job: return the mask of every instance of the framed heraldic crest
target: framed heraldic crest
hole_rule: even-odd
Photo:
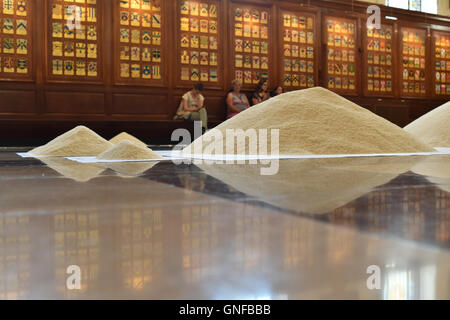
[[[433,74],[434,80],[434,92],[433,96],[438,97],[450,96],[450,33],[440,32],[434,30],[432,34],[433,44],[433,66],[434,70]]]
[[[193,82],[201,82],[208,88],[223,87],[223,80],[221,56],[222,44],[220,32],[221,24],[221,5],[220,1],[214,0],[180,0],[178,3],[178,15],[179,19],[178,30],[178,53],[179,73],[177,77],[177,83],[180,85],[189,85]]]
[[[402,37],[401,44],[401,63],[399,64],[401,77],[401,96],[406,97],[427,97],[426,71],[427,61],[426,39],[427,31],[423,29],[409,28],[401,28],[400,37]]]
[[[231,57],[233,66],[233,70],[231,77],[242,82],[244,88],[253,88],[261,80],[269,80],[271,73],[270,69],[271,63],[271,41],[270,37],[271,23],[270,8],[262,6],[238,4],[231,5],[231,43],[230,47],[232,51]]]
[[[359,70],[357,70],[358,63],[357,36],[357,20],[344,18],[332,17],[325,17],[324,22],[327,48],[326,53],[326,76],[325,80],[329,89],[340,94],[344,94],[357,95],[358,85]]]
[[[318,73],[318,42],[316,38],[316,15],[312,13],[281,10],[280,19],[280,25],[282,44],[279,54],[283,57],[281,65],[282,70],[281,72],[282,80],[281,84],[288,90],[300,89],[313,87],[317,85]]]
[[[53,81],[66,81],[99,82],[102,78],[102,29],[101,0],[47,0],[49,13],[47,34],[48,44],[48,63],[47,67],[48,71],[48,80]]]
[[[392,24],[382,24],[380,29],[365,27],[366,33],[363,37],[365,46],[363,62],[364,70],[363,74],[364,84],[363,93],[368,96],[383,96],[392,97],[394,94],[394,69],[396,47],[394,27]]]
[[[33,79],[32,66],[32,27],[33,7],[34,1],[30,0],[24,0],[20,1],[12,0],[1,0],[0,16],[1,25],[0,40],[1,45],[0,50],[0,80],[20,80],[29,81]]]
[[[136,84],[163,85],[164,81],[164,72],[163,63],[165,59],[162,45],[164,40],[162,7],[164,4],[164,0],[115,0],[114,14],[116,23],[115,32],[116,41],[115,52],[115,56],[117,67],[115,69],[117,83],[131,83]]]

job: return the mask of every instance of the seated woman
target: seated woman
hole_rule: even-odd
[[[270,95],[268,91],[268,81],[266,80],[260,80],[260,82],[258,84],[256,91],[253,93],[252,100],[253,105],[256,105],[270,98]]]
[[[208,123],[206,107],[205,109],[204,104],[205,99],[201,93],[203,90],[203,83],[198,83],[193,86],[193,89],[183,95],[182,100],[175,116],[174,119],[178,119],[196,121],[200,120],[202,123],[202,129],[207,130]]]
[[[249,108],[250,107],[249,102],[245,94],[240,92],[241,84],[237,79],[232,82],[232,88],[229,92],[226,99],[227,107],[227,119],[231,118],[237,114]]]
[[[271,93],[271,97],[274,97],[283,93],[284,91],[283,87],[279,86],[275,87],[273,91]]]

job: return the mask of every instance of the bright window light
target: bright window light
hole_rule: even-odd
[[[437,14],[438,12],[438,6],[437,1],[429,0],[422,2],[422,12],[424,12],[432,14]]]
[[[427,1],[421,0],[386,0],[385,4],[388,6],[403,9],[415,11],[419,11],[433,14],[437,14],[438,12],[438,0],[425,0]]]
[[[409,9],[409,0],[386,0],[386,5],[392,7],[403,9]]]

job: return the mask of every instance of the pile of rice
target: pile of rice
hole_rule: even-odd
[[[75,157],[78,156],[95,156],[105,151],[114,145],[85,126],[79,126],[59,136],[45,145],[29,151],[30,154],[36,156],[71,156]]]
[[[433,152],[432,148],[399,127],[350,101],[324,88],[318,87],[286,93],[277,96],[244,111],[211,130],[184,149],[184,153],[228,154],[227,150],[234,150],[233,154],[256,154],[249,144],[249,139],[226,139],[226,129],[241,129],[245,131],[249,129],[268,129],[268,138],[267,151],[257,150],[258,155],[271,153],[271,129],[279,129],[279,153],[295,155],[314,154],[360,154]]]
[[[404,130],[408,132],[423,142],[433,147],[450,147],[450,102],[447,103],[433,110],[405,127]]]

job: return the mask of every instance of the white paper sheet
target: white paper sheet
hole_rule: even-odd
[[[16,154],[23,158],[39,158],[39,156],[34,156],[28,153],[18,153]]]
[[[275,156],[245,155],[215,155],[193,154],[183,154],[179,151],[173,151],[169,150],[161,151],[154,151],[164,158],[160,159],[128,160],[101,160],[91,156],[81,157],[64,157],[67,159],[81,163],[109,163],[132,162],[147,162],[170,161],[191,159],[213,161],[240,161],[263,160],[303,159],[314,159],[337,158],[377,157],[395,157],[418,156],[450,155],[450,148],[434,148],[438,151],[429,153],[412,153],[378,154],[354,154],[320,155],[279,155]],[[20,156],[26,158],[32,157],[37,158],[27,153],[16,153]]]
[[[155,162],[168,161],[181,160],[185,160],[188,158],[172,158],[152,159],[131,160],[106,160],[98,159],[95,157],[65,157],[66,159],[74,161],[81,163],[114,163],[135,162]]]
[[[51,157],[55,157],[53,156],[35,156],[29,153],[25,153],[18,153],[16,154],[23,158],[40,158]],[[153,151],[163,157],[171,157],[173,151],[171,150],[163,150],[161,151]],[[86,156],[84,157],[73,157],[76,158],[89,158]],[[63,158],[67,158],[69,157],[65,157]],[[91,156],[90,158],[92,158]]]

